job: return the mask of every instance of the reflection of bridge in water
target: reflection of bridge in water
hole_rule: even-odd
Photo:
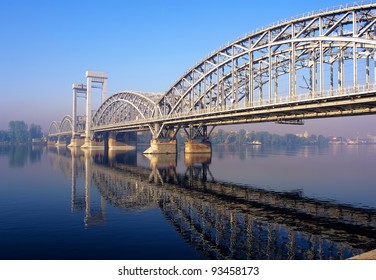
[[[79,176],[86,176],[85,185],[85,199],[79,203],[72,199],[72,208],[85,204],[81,209],[86,211],[85,220],[87,226],[97,221],[94,217],[105,219],[105,200],[117,207],[130,210],[158,207],[183,238],[208,258],[217,259],[343,259],[375,247],[376,243],[376,211],[306,198],[300,193],[280,193],[253,187],[215,181],[209,169],[210,157],[185,158],[186,172],[176,173],[176,156],[152,156],[150,164],[151,168],[137,166],[136,153],[117,153],[106,155],[102,152],[87,151],[84,155],[80,150],[81,156],[72,154],[71,158],[50,153],[51,161],[60,166],[66,166],[64,173],[70,176],[67,171],[71,170],[76,176],[72,176],[73,186]],[[101,195],[101,209],[95,215],[91,215],[90,180],[95,184]],[[77,191],[76,187],[72,187],[72,192]]]

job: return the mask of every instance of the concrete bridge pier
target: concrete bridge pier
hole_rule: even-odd
[[[137,145],[137,132],[123,132],[119,133],[119,132],[112,131],[108,133],[99,133],[95,135],[91,138],[86,137],[85,139],[77,139],[79,144],[84,141],[84,144],[80,147],[84,149],[103,150],[135,150]]]
[[[176,139],[174,139],[167,141],[162,141],[158,139],[152,139],[150,143],[150,147],[145,151],[144,150],[144,154],[176,154],[177,152],[177,143]]]
[[[108,133],[108,149],[111,150],[135,150],[137,146],[137,132],[133,132],[119,133],[113,131]]]
[[[105,148],[105,144],[104,141],[102,141],[94,139],[92,140],[88,138],[85,138],[85,142],[84,145],[81,146],[82,149],[102,150],[106,149]]]
[[[196,142],[193,140],[187,140],[185,143],[184,149],[185,153],[189,154],[190,153],[211,153],[211,143],[212,142],[203,140],[202,142]]]
[[[49,137],[51,138],[48,138],[47,143],[48,146],[55,146],[57,142],[57,138],[53,137]]]
[[[97,150],[104,150],[106,142],[103,136],[104,135],[94,135],[94,137],[92,138],[87,137],[86,136],[84,145],[81,146],[82,149]]]
[[[184,129],[188,136],[188,140],[185,142],[185,146],[184,149],[185,153],[211,153],[211,143],[208,139],[211,132],[212,132],[214,128],[214,126],[208,134],[207,126],[205,125],[201,125],[196,127],[191,124],[190,124],[188,128],[188,131],[185,127]]]
[[[55,146],[66,146],[67,144],[67,139],[63,137],[58,137],[57,141],[56,142]]]
[[[68,147],[80,147],[84,145],[85,143],[85,139],[83,138],[72,138],[70,144],[69,143]]]
[[[90,128],[92,120],[92,103],[91,105],[93,83],[95,88],[100,88],[102,93],[102,98],[101,103],[103,103],[106,97],[106,94],[108,74],[104,72],[90,71],[86,71],[86,110],[85,133],[86,137],[85,140],[85,144],[80,148],[89,149],[105,149],[105,144],[103,140],[103,135],[96,135],[100,137],[100,138],[97,137],[91,138],[91,133]],[[81,88],[84,90],[84,87]]]
[[[177,154],[177,147],[176,134],[181,126],[176,127],[172,126],[166,126],[160,123],[155,123],[151,129],[152,135],[153,133],[153,138],[150,142],[150,146],[143,154]]]

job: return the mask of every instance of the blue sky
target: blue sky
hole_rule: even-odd
[[[307,12],[340,5],[347,2],[334,0],[326,1],[303,1],[299,0],[283,1],[248,1],[244,0],[218,1],[195,0],[191,1],[152,1],[140,0],[128,1],[62,0],[58,1],[36,0],[0,0],[0,101],[0,129],[7,129],[10,120],[23,120],[29,124],[34,123],[42,125],[43,130],[47,131],[52,120],[61,120],[64,115],[71,114],[71,86],[73,82],[85,82],[85,70],[105,71],[109,73],[108,93],[112,94],[122,90],[133,90],[157,92],[164,92],[189,68],[213,51],[243,35],[263,26]],[[329,135],[334,134],[348,136],[364,135],[368,133],[376,134],[375,116],[317,120],[308,120],[304,127],[297,127],[268,124],[246,125],[246,130],[267,130],[278,133],[307,131],[311,133]]]

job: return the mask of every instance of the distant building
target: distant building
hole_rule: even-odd
[[[300,133],[296,134],[297,137],[304,138],[308,138],[309,136],[309,134],[306,130],[304,133]]]
[[[346,141],[341,137],[331,137],[330,142],[329,140],[329,144],[346,144]]]
[[[372,135],[367,135],[367,142],[370,143],[376,143],[376,136]]]

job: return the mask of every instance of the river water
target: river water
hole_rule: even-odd
[[[144,156],[141,151],[146,147],[139,147],[140,151],[110,152],[50,147],[0,147],[0,259],[185,259],[345,259],[376,247],[376,145],[335,145],[326,147],[269,148],[262,146],[246,146],[242,147],[222,146],[213,147],[212,155],[184,155],[183,151],[175,155]]]

